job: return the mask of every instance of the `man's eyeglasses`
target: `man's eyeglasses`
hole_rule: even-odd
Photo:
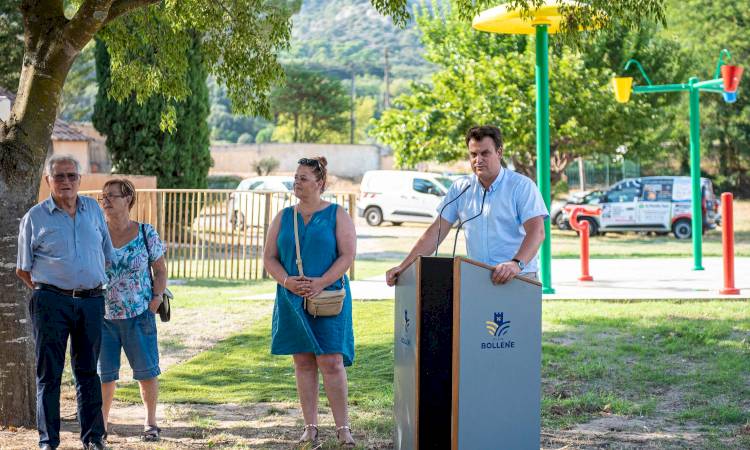
[[[319,160],[315,159],[305,158],[300,158],[302,159],[298,160],[298,164],[307,166],[315,168],[317,167],[318,170],[322,170],[320,164]]]
[[[54,181],[60,183],[66,181],[74,182],[78,180],[80,176],[78,173],[58,173],[51,176]]]

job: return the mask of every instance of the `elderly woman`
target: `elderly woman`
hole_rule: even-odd
[[[275,217],[269,229],[264,252],[265,269],[278,283],[272,323],[272,354],[293,356],[298,393],[305,423],[300,443],[316,443],[318,439],[318,372],[322,373],[323,383],[335,422],[337,439],[343,447],[352,448],[355,444],[348,422],[347,396],[348,390],[345,367],[352,364],[354,357],[351,296],[345,274],[354,260],[356,247],[356,234],[352,220],[343,208],[323,200],[321,196],[326,186],[327,162],[324,157],[299,159],[294,182],[294,193],[300,202],[294,207],[287,207]],[[338,315],[325,317],[308,315],[303,306],[304,298],[314,297],[323,290],[341,289],[343,283],[346,290],[342,311]],[[298,231],[304,276],[300,276],[296,263],[294,220],[295,210],[298,218]]]
[[[104,423],[108,427],[108,417],[119,376],[121,349],[125,353],[133,372],[133,378],[139,382],[141,397],[145,407],[145,415],[143,441],[157,441],[161,430],[156,423],[156,409],[158,394],[158,377],[160,373],[155,315],[162,300],[167,282],[167,274],[163,245],[155,229],[150,225],[130,220],[129,213],[136,201],[136,192],[132,183],[124,179],[115,179],[105,183],[101,196],[102,205],[114,249],[113,261],[106,267],[109,279],[105,300],[105,314],[98,367],[101,382],[103,404],[102,408]]]

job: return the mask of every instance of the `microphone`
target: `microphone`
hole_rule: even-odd
[[[482,200],[479,213],[476,215],[464,221],[460,222],[455,235],[454,240],[453,252],[452,257],[455,257],[455,254],[458,234],[462,226],[469,221],[470,221],[482,215],[484,203],[487,191],[488,190],[484,189]]]
[[[443,205],[439,212],[438,219],[438,233],[437,235],[434,256],[437,256],[439,246],[440,242],[440,237],[442,220],[442,213],[446,207],[457,200],[471,187],[471,183],[469,183],[466,188],[463,189],[455,198]]]

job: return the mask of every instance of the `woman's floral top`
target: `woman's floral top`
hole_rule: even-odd
[[[143,224],[148,242],[148,249],[150,253],[150,261],[139,223],[139,231],[137,237],[120,248],[115,248],[112,261],[108,263],[106,269],[109,279],[105,300],[105,319],[111,320],[132,318],[142,313],[147,309],[152,296],[152,287],[149,275],[150,264],[164,255],[164,246],[154,228],[149,224]]]

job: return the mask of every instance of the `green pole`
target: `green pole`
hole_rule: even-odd
[[[702,213],[701,194],[700,171],[700,119],[699,96],[699,89],[693,85],[699,82],[697,77],[691,77],[689,82],[690,144],[690,167],[692,199],[692,240],[693,246],[694,266],[693,270],[705,270],[702,266]]]
[[[551,203],[550,192],[550,161],[549,116],[549,86],[548,63],[548,34],[547,25],[537,25],[536,30],[536,82],[537,94],[536,111],[537,133],[537,183],[548,211]],[[549,217],[544,221],[545,237],[541,250],[541,278],[543,286],[542,292],[546,294],[555,294],[551,281],[551,226]]]

